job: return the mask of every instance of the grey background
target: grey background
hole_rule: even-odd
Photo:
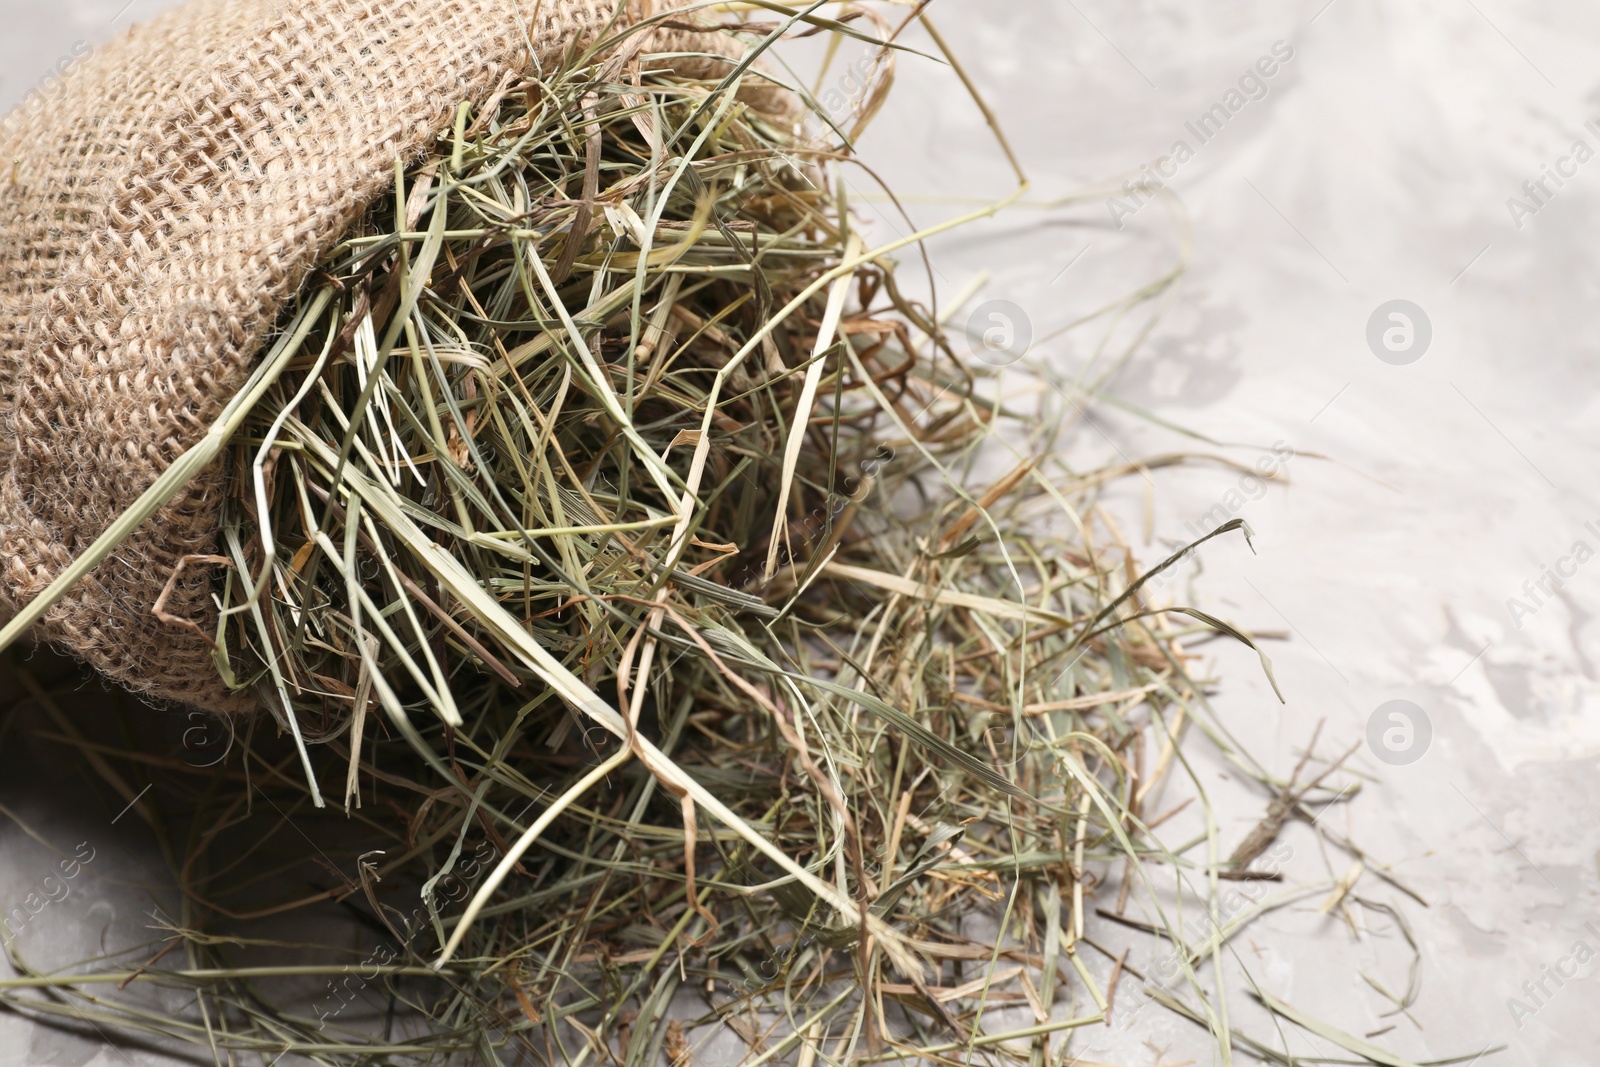
[[[1282,441],[1294,449],[1287,483],[1233,507],[1239,474],[1204,465],[1153,473],[1151,542],[1144,544],[1141,483],[1128,483],[1116,514],[1149,561],[1220,503],[1254,528],[1256,555],[1231,538],[1215,542],[1171,591],[1253,630],[1286,632],[1270,649],[1288,705],[1278,706],[1250,654],[1212,643],[1222,717],[1270,769],[1287,775],[1319,719],[1326,754],[1363,740],[1374,708],[1394,698],[1412,701],[1430,720],[1432,745],[1416,763],[1389,767],[1364,749],[1352,763],[1367,777],[1359,796],[1325,816],[1429,900],[1406,908],[1422,953],[1422,994],[1410,1020],[1379,1017],[1387,1005],[1355,972],[1403,987],[1408,956],[1391,923],[1359,911],[1354,926],[1316,912],[1316,897],[1262,919],[1241,947],[1263,988],[1356,1034],[1398,1023],[1382,1040],[1418,1060],[1510,1046],[1482,1063],[1574,1067],[1600,1062],[1600,959],[1587,964],[1519,1028],[1506,1002],[1600,925],[1600,561],[1590,561],[1519,625],[1506,603],[1581,540],[1600,550],[1596,460],[1599,455],[1600,158],[1589,162],[1518,228],[1506,203],[1581,138],[1600,150],[1585,121],[1600,120],[1600,9],[1574,2],[1315,0],[1304,3],[1091,0],[1002,4],[942,0],[931,9],[1004,124],[1034,183],[1024,205],[934,245],[938,283],[948,297],[988,270],[981,294],[1023,307],[1037,342],[1028,357],[1065,378],[1084,369],[1102,339],[1102,323],[1037,340],[1171,266],[1192,227],[1190,261],[1150,335],[1115,380],[1117,393],[1198,434],[1245,445],[1224,452],[1247,465]],[[1010,176],[977,111],[945,71],[903,58],[899,90],[861,147],[922,226],[1006,193]],[[9,782],[0,795],[62,840],[92,837],[100,851],[84,887],[26,933],[39,954],[75,959],[105,936],[134,942],[160,886],[136,836],[66,814],[51,789]],[[165,5],[98,1],[0,2],[0,107],[17,102],[76,41],[96,42]],[[1295,54],[1171,182],[1177,199],[1150,204],[1118,229],[1104,200],[1124,178],[1163,154],[1278,40]],[[1089,1059],[1136,1064],[1211,1059],[1201,1035],[1162,1012],[1127,1009],[1128,1020],[1083,1036],[1072,1048]],[[1074,433],[1081,464],[1212,446],[1101,406]],[[0,1015],[0,1065],[140,1063],[146,1054],[44,1032]],[[1379,361],[1365,343],[1369,315],[1395,298],[1415,302],[1432,322],[1429,351],[1406,367]],[[1195,757],[1231,845],[1259,818],[1265,800],[1232,780],[1215,752],[1200,744]],[[0,823],[0,902],[27,894],[52,858],[7,821]],[[1292,880],[1343,875],[1350,859],[1291,827]],[[1235,1021],[1260,1036],[1272,1031],[1238,996]],[[1148,961],[1150,945],[1108,929],[1101,935]],[[1111,335],[1117,352],[1145,321],[1143,310]],[[1387,903],[1398,894],[1367,875],[1359,891]]]

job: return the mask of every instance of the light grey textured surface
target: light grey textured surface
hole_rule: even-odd
[[[1410,698],[1431,718],[1432,748],[1409,767],[1364,760],[1377,779],[1357,802],[1326,817],[1394,866],[1433,906],[1409,910],[1424,956],[1418,1031],[1403,1019],[1386,1040],[1417,1059],[1510,1045],[1484,1062],[1575,1066],[1600,1061],[1600,963],[1590,962],[1540,1005],[1523,990],[1600,928],[1596,873],[1600,741],[1599,568],[1583,567],[1530,617],[1506,604],[1581,541],[1598,550],[1597,456],[1595,307],[1600,288],[1594,241],[1600,163],[1589,163],[1518,229],[1505,202],[1583,139],[1595,149],[1597,16],[1573,5],[1316,3],[1285,11],[1268,4],[1011,5],[980,20],[965,6],[943,15],[1024,155],[1042,201],[1144,164],[1183,140],[1198,149],[1173,182],[1195,223],[1195,255],[1164,319],[1117,383],[1117,392],[1214,439],[1257,443],[1229,453],[1248,464],[1277,440],[1292,445],[1291,485],[1237,508],[1257,531],[1255,557],[1237,542],[1208,548],[1199,605],[1250,627],[1291,632],[1272,652],[1289,705],[1278,710],[1248,655],[1224,651],[1222,714],[1275,771],[1286,774],[1318,718],[1335,750],[1360,739],[1381,702]],[[1117,230],[1103,201],[1081,209],[1004,217],[939,260],[954,290],[982,265],[997,271],[985,293],[1029,308],[1037,336],[1092,309],[1120,283],[1154,274],[1174,253],[1174,223],[1154,204]],[[1353,935],[1303,904],[1263,926],[1258,973],[1268,991],[1358,1034],[1385,1026],[1383,1001],[1354,976],[1352,963],[1393,989],[1404,983],[1405,953],[1391,934]],[[976,113],[930,77],[864,147],[900,193],[972,194],[1005,187]],[[1157,472],[1155,533],[1175,540],[1239,485],[1237,473]],[[1382,363],[1365,344],[1368,316],[1395,297],[1417,302],[1432,320],[1432,347],[1409,367]],[[1108,458],[1203,446],[1102,408],[1080,443]],[[1203,147],[1188,128],[1280,39],[1295,56]],[[1069,373],[1085,365],[1100,334],[1089,328],[1032,355]],[[1326,873],[1311,836],[1292,832],[1293,873],[1308,880]],[[1236,841],[1260,809],[1217,784],[1214,796],[1231,807],[1225,838]],[[1113,1045],[1128,1062],[1149,1062],[1132,1041]],[[1383,901],[1396,894],[1367,878],[1361,891]],[[1513,1022],[1510,997],[1539,1010]]]
[[[1019,304],[1038,339],[1163,269],[1180,253],[1181,224],[1160,200],[1117,225],[1103,196],[1065,208],[1045,204],[1169,154],[1180,139],[1197,150],[1172,179],[1193,226],[1193,257],[1154,330],[1114,383],[1119,394],[1202,435],[1248,445],[1226,453],[1249,465],[1279,441],[1294,449],[1287,485],[1259,494],[1237,474],[1202,466],[1155,472],[1152,559],[1222,508],[1252,524],[1257,554],[1230,540],[1213,543],[1192,586],[1199,607],[1290,639],[1270,646],[1288,705],[1277,705],[1250,655],[1217,645],[1220,714],[1271,770],[1286,774],[1320,718],[1325,754],[1363,740],[1375,708],[1392,698],[1414,701],[1431,723],[1432,745],[1416,763],[1390,766],[1364,750],[1355,762],[1372,777],[1358,799],[1327,814],[1430,902],[1405,910],[1422,950],[1422,994],[1408,1022],[1355,974],[1400,989],[1409,957],[1387,918],[1360,910],[1355,930],[1303,900],[1262,920],[1238,946],[1264,990],[1358,1035],[1398,1023],[1382,1040],[1417,1060],[1510,1046],[1482,1063],[1574,1067],[1600,1062],[1600,958],[1576,962],[1574,943],[1600,948],[1600,825],[1600,560],[1577,562],[1575,542],[1600,552],[1600,340],[1600,158],[1584,164],[1518,225],[1506,201],[1569,155],[1579,138],[1599,152],[1600,10],[1574,3],[1324,0],[1283,5],[1257,0],[982,4],[951,0],[932,9],[1004,123],[1034,182],[1028,205],[934,245],[934,265],[946,296],[990,269],[981,295]],[[861,148],[923,225],[1009,188],[1008,173],[978,114],[945,72],[902,58],[899,91]],[[3,798],[55,842],[89,841],[99,852],[66,899],[42,911],[23,943],[42,957],[77,958],[101,940],[137,941],[162,889],[136,838],[62,809],[44,783],[7,783]],[[78,43],[104,40],[123,1],[0,2],[0,106],[13,104]],[[1081,1035],[1073,1050],[1089,1059],[1132,1064],[1211,1060],[1197,1031],[1152,1008],[1125,982],[1115,1027]],[[1218,449],[1100,406],[1073,439],[1087,460]],[[109,1050],[0,1017],[0,1065],[140,1063],[137,1049]],[[1411,365],[1383,363],[1367,346],[1368,317],[1394,298],[1416,303],[1432,322],[1431,346]],[[1225,763],[1202,744],[1194,757],[1230,847],[1260,815],[1264,799],[1225,778]],[[1188,129],[1280,40],[1294,53],[1205,145]],[[55,860],[9,825],[0,825],[0,900],[13,907]],[[1037,344],[1029,357],[1068,377],[1089,363],[1102,332],[1094,325]],[[1288,831],[1293,880],[1343,875],[1350,861],[1299,826]],[[1130,481],[1119,517],[1139,542],[1140,483]],[[1263,1038],[1272,1028],[1238,996],[1235,1021]],[[1558,590],[1526,592],[1548,567],[1574,571]],[[1385,903],[1399,894],[1368,874],[1357,891]],[[1130,341],[1143,320],[1118,327],[1107,359]],[[156,11],[159,0],[136,0],[118,25]],[[1102,933],[1148,962],[1149,943]],[[1545,976],[1565,958],[1569,979]],[[1514,1019],[1512,997],[1534,1011]]]

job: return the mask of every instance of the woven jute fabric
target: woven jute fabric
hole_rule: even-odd
[[[23,105],[0,123],[0,613],[17,611],[90,545],[183,451],[195,444],[244,381],[276,319],[321,257],[393,183],[395,160],[418,157],[462,101],[484,102],[504,80],[556,62],[613,23],[617,0],[198,0],[132,30],[70,69],[52,98]],[[214,552],[226,471],[210,469],[142,528],[42,620],[37,636],[70,650],[112,678],[152,698],[227,713],[256,707],[256,694],[222,686],[209,644],[190,629],[160,622],[151,610],[183,557]],[[166,610],[212,631],[214,567],[186,567]],[[654,49],[730,51],[726,35],[657,30]],[[634,1],[622,14],[636,19],[657,9]]]

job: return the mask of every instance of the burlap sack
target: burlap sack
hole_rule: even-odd
[[[392,183],[395,157],[414,158],[463,100],[483,102],[509,72],[552,63],[606,25],[618,0],[197,0],[127,33],[70,70],[52,99],[23,105],[0,124],[0,607],[11,613],[41,591],[202,433],[246,378],[264,337],[316,261]],[[219,467],[202,476],[46,616],[38,636],[66,647],[114,679],[152,698],[227,712],[255,707],[254,693],[229,692],[218,680],[209,645],[186,628],[159,623],[151,609],[183,556],[213,552],[225,473]],[[213,631],[212,568],[187,568],[167,610]],[[676,32],[670,46],[731,52],[727,36]],[[633,18],[654,9],[634,0],[625,12]]]

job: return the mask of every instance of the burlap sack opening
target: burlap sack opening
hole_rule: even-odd
[[[415,158],[463,100],[481,103],[507,79],[558,61],[612,23],[650,16],[674,3],[579,0],[197,0],[130,31],[71,69],[51,101],[26,104],[0,122],[0,285],[0,608],[11,613],[37,595],[202,434],[242,383],[277,317],[323,254],[393,182],[395,160]],[[227,690],[218,677],[209,643],[190,629],[160,622],[151,610],[183,558],[213,552],[226,471],[218,467],[196,480],[44,618],[37,636],[69,649],[109,677],[148,697],[225,713],[255,708],[254,692]],[[213,567],[186,567],[166,603],[166,612],[214,630]],[[650,34],[649,49],[736,55],[739,43],[725,34],[692,31],[679,18]],[[769,87],[748,94],[757,107],[787,112],[793,100]],[[731,64],[679,58],[673,66],[702,65],[715,76]]]

